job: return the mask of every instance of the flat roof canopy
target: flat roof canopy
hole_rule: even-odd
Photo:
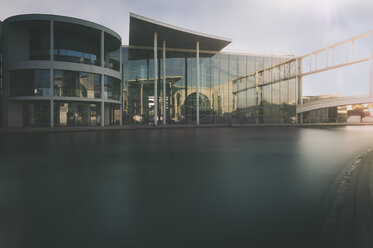
[[[157,32],[158,46],[162,46],[163,39],[166,41],[166,46],[170,48],[192,49],[196,49],[196,42],[199,41],[200,50],[204,50],[219,51],[232,42],[231,39],[214,36],[181,28],[175,26],[150,19],[145,17],[130,13],[130,21],[129,44],[131,46],[141,46],[154,47],[154,32]]]

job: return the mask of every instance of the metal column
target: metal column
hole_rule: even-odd
[[[154,123],[155,127],[157,124],[158,112],[157,114],[158,106],[157,87],[158,79],[158,67],[157,48],[157,32],[154,32]]]
[[[199,54],[199,41],[197,41],[196,46],[196,72],[197,76],[196,87],[196,124],[199,125],[199,90],[200,72]]]
[[[166,42],[164,39],[163,44],[163,95],[163,125],[166,125]]]

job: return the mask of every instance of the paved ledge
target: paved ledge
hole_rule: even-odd
[[[193,124],[179,125],[165,125],[167,126],[160,125],[156,126],[144,125],[131,125],[117,126],[95,127],[68,127],[46,128],[0,128],[0,134],[10,134],[33,133],[49,133],[72,132],[107,131],[122,130],[149,129],[162,129],[185,128],[214,128],[233,127],[237,128],[244,127],[330,127],[353,126],[373,126],[373,123],[305,123],[301,124],[202,124],[198,126]]]

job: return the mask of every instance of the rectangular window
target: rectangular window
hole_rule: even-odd
[[[50,96],[50,70],[15,70],[10,72],[10,80],[11,96]]]

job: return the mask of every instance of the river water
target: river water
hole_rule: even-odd
[[[306,247],[311,246],[319,227],[320,208],[336,178],[351,160],[360,153],[373,145],[373,127],[306,128],[290,127],[250,127],[246,128],[206,128],[144,129],[117,131],[25,134],[0,135],[0,247]]]

